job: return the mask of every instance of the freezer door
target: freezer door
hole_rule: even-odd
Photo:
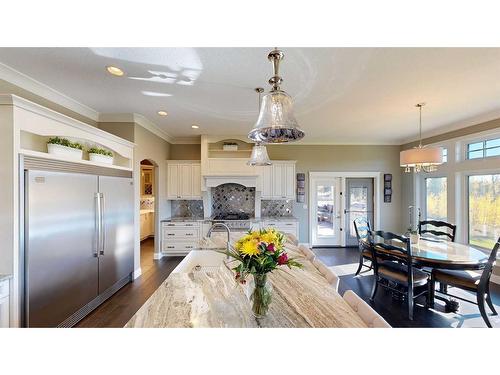
[[[99,295],[118,281],[129,275],[133,272],[134,250],[134,196],[132,178],[101,176],[99,178],[99,191],[102,197],[103,234],[99,258]]]
[[[26,324],[30,327],[54,327],[96,297],[98,292],[98,268],[96,228],[96,202],[95,198],[98,187],[97,176],[78,174],[29,170],[25,172],[25,270]]]

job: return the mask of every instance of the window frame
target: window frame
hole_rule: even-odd
[[[448,176],[445,174],[437,174],[435,175],[424,176],[423,179],[423,205],[424,209],[422,210],[423,212],[423,216],[422,220],[429,220],[428,216],[427,207],[427,179],[431,179],[444,178],[446,179],[446,217],[445,221],[448,221],[449,214],[448,195]]]
[[[495,158],[500,158],[500,155],[486,156],[486,151],[488,150],[495,149],[499,149],[500,151],[500,146],[486,147],[486,143],[490,141],[500,140],[500,137],[496,136],[491,138],[490,137],[479,139],[472,140],[465,142],[465,160],[477,160]],[[471,144],[475,144],[476,143],[482,143],[482,148],[475,150],[469,151],[469,147]],[[470,158],[469,155],[471,152],[479,152],[477,151],[482,151],[483,156],[481,157],[474,158]]]
[[[478,245],[474,245],[470,243],[470,214],[469,216],[470,208],[470,183],[469,178],[475,176],[496,175],[500,175],[500,169],[489,169],[487,170],[469,171],[465,172],[463,176],[464,178],[463,182],[465,186],[465,189],[463,189],[465,197],[464,202],[465,202],[464,213],[466,236],[465,235],[467,245],[478,249],[488,254],[493,249],[484,247]],[[498,254],[497,258],[500,258],[500,254]]]

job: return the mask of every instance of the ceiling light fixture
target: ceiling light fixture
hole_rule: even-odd
[[[281,143],[297,141],[303,138],[305,133],[300,129],[293,113],[293,105],[292,98],[285,92],[281,90],[280,85],[283,81],[279,74],[279,65],[284,56],[283,52],[275,48],[268,54],[268,58],[273,64],[274,75],[269,79],[269,83],[272,87],[269,93],[263,96],[258,119],[248,137],[255,142],[266,143]]]
[[[162,116],[166,116],[169,114],[165,111],[161,110],[157,112],[158,114],[158,115]]]
[[[262,143],[258,142],[253,146],[250,159],[247,163],[247,165],[252,166],[268,166],[272,165],[268,155],[266,146],[261,144]],[[265,90],[262,88],[256,88],[255,90],[258,94],[258,103],[259,111],[260,113],[261,97],[261,93]]]
[[[409,173],[413,170],[414,174],[423,171],[428,173],[436,171],[438,165],[442,164],[442,147],[426,147],[422,145],[422,108],[426,103],[419,103],[415,106],[419,108],[419,145],[411,149],[402,151],[400,153],[400,166],[405,168],[405,172]]]
[[[117,67],[113,66],[107,66],[106,68],[109,73],[116,76],[122,76],[124,75],[124,71],[121,69]]]
[[[191,125],[191,128],[194,129],[199,129],[199,126],[197,125]]]

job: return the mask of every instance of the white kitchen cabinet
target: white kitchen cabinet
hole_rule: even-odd
[[[201,167],[200,163],[188,162],[181,162],[169,161],[167,171],[168,172],[167,179],[167,198],[172,200],[187,199],[201,199]]]
[[[198,243],[201,238],[202,224],[196,221],[191,222],[187,221],[180,222],[162,222],[162,231],[161,246],[162,252],[166,255],[185,255],[198,246]]]
[[[267,228],[271,227],[276,229],[281,232],[285,233],[289,233],[293,234],[297,239],[299,234],[298,222],[295,220],[285,220],[281,219],[279,220],[264,220],[262,223],[262,228]]]
[[[295,162],[291,161],[273,161],[273,165],[269,167],[262,167],[262,199],[285,200],[295,199]]]
[[[9,290],[9,280],[0,281],[0,328],[8,328],[10,325],[10,313]]]

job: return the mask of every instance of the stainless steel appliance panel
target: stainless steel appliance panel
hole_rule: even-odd
[[[99,192],[102,197],[102,221],[103,227],[99,255],[99,295],[118,281],[129,275],[133,272],[134,254],[134,196],[133,183],[131,178],[99,176]]]
[[[26,324],[31,327],[55,327],[98,295],[98,269],[96,225],[96,202],[95,197],[98,187],[98,177],[90,175],[30,170],[25,172],[25,252]]]

